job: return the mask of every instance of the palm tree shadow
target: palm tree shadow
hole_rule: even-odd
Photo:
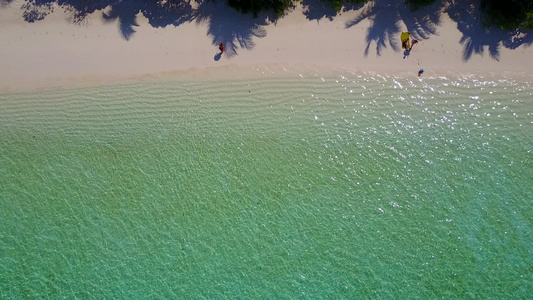
[[[31,23],[42,20],[48,15],[54,11],[54,8],[62,9],[69,14],[69,20],[73,23],[78,24],[82,24],[88,16],[95,11],[102,10],[108,6],[118,4],[120,0],[87,1],[65,0],[27,0],[22,6],[24,20]]]
[[[265,26],[278,19],[272,14],[264,13],[255,18],[250,14],[243,14],[230,7],[220,0],[216,3],[206,0],[98,0],[27,0],[22,6],[24,20],[28,22],[34,22],[42,20],[56,9],[62,9],[68,13],[70,22],[80,24],[91,23],[87,20],[97,11],[101,11],[101,17],[106,23],[118,22],[118,28],[124,39],[129,40],[135,33],[138,26],[137,17],[140,13],[148,19],[149,24],[153,27],[165,27],[169,25],[176,26],[195,20],[197,24],[208,24],[208,30],[207,35],[212,37],[213,44],[217,45],[222,41],[226,47],[224,53],[229,57],[236,55],[239,48],[250,50],[256,45],[253,39],[266,37]],[[0,0],[0,3],[10,3],[12,0]],[[197,6],[194,10],[191,1]]]
[[[393,2],[395,1],[383,0],[377,0],[373,2],[370,2],[362,8],[361,13],[353,20],[346,23],[346,29],[356,25],[365,19],[369,19],[372,23],[367,30],[366,41],[367,44],[364,52],[364,56],[368,56],[369,50],[372,43],[376,42],[376,52],[379,57],[383,49],[390,45],[394,51],[398,51],[397,43],[395,38],[400,29],[398,22],[397,6],[389,2]]]
[[[444,3],[441,1],[437,1],[432,5],[423,7],[413,12],[408,5],[404,5],[399,8],[399,18],[405,25],[407,30],[414,38],[422,40],[423,39],[429,39],[433,35],[438,35],[437,29],[441,22],[441,18],[444,8]]]
[[[118,22],[120,31],[125,39],[128,41],[135,32],[134,27],[139,26],[136,20],[136,16],[140,13],[147,18],[150,25],[155,28],[164,27],[171,25],[176,27],[186,22],[191,20],[193,10],[189,1],[172,1],[162,2],[154,0],[149,1],[137,0],[123,1],[111,6],[107,11],[102,12],[102,17],[105,21],[109,22],[117,20]]]
[[[98,1],[78,0],[29,0],[22,5],[24,19],[31,23],[42,20],[56,8],[60,8],[67,12],[69,21],[75,24],[84,24],[90,16],[92,14],[97,11],[102,11],[102,19],[106,22],[111,22],[118,21],[118,27],[123,37],[128,40],[132,37],[138,24],[136,18],[139,13],[143,14],[148,20],[149,24],[153,27],[165,27],[169,25],[178,26],[185,22],[190,21],[192,17],[192,7],[189,0],[169,0],[165,1],[153,0],[130,0],[126,1],[118,0],[102,0]],[[3,1],[12,1],[10,0],[0,0]]]
[[[350,28],[358,24],[365,19],[369,19],[372,22],[367,31],[366,40],[367,45],[364,52],[367,57],[371,46],[374,42],[376,45],[376,52],[379,57],[384,49],[389,46],[396,52],[400,51],[400,46],[399,36],[401,32],[400,23],[404,23],[407,31],[411,32],[416,39],[426,39],[433,35],[437,34],[437,28],[440,23],[441,8],[441,4],[437,3],[427,8],[412,12],[409,7],[405,5],[403,0],[376,0],[366,4],[360,11],[359,15],[346,23],[345,27]]]
[[[483,56],[485,52],[485,48],[488,48],[488,53],[491,58],[497,61],[500,61],[500,52],[501,46],[511,49],[515,49],[522,45],[530,46],[533,42],[533,31],[523,30],[518,29],[511,31],[502,30],[494,27],[484,27],[480,15],[480,5],[478,0],[469,0],[453,4],[448,7],[447,12],[452,20],[456,21],[458,30],[463,34],[459,42],[463,47],[463,61],[467,61],[475,54]]]
[[[139,10],[132,2],[125,1],[112,6],[106,11],[102,12],[102,17],[105,22],[109,22],[118,21],[118,26],[121,33],[123,37],[128,41],[135,32],[134,26],[139,26],[136,20],[136,16]]]
[[[203,1],[194,12],[193,17],[198,25],[203,24],[208,24],[208,30],[207,35],[211,37],[213,45],[217,46],[222,42],[225,46],[224,54],[228,57],[232,57],[237,55],[239,49],[252,50],[255,46],[254,38],[264,38],[267,34],[264,27],[277,19],[271,14],[261,14],[255,18],[250,14],[244,14],[222,3],[215,3],[208,1]]]

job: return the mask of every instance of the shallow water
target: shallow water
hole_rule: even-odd
[[[237,81],[148,83],[5,95],[0,95],[0,299],[59,298],[183,298],[242,299],[309,298],[348,299],[371,298],[423,299],[438,298],[527,298],[533,290],[533,214],[533,88],[531,83],[470,77],[411,80],[387,76],[354,75]]]

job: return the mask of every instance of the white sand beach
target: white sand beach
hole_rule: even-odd
[[[287,15],[273,22],[266,16],[254,17],[240,13],[225,5],[224,1],[202,3],[183,10],[179,7],[165,15],[166,19],[146,18],[150,14],[134,6],[138,1],[131,1],[130,6],[112,7],[94,11],[80,22],[74,22],[73,12],[52,2],[56,9],[39,20],[35,13],[44,11],[22,0],[0,0],[0,92],[110,83],[173,76],[220,78],[235,76],[281,74],[285,71],[341,69],[348,73],[375,72],[382,74],[404,74],[415,77],[420,67],[425,70],[423,76],[444,76],[448,74],[464,74],[481,73],[499,76],[531,76],[533,72],[533,32],[510,33],[497,30],[484,30],[479,20],[475,19],[476,1],[462,1],[462,4],[446,9],[441,2],[413,13],[401,0],[377,0],[362,7],[350,7],[332,18],[333,11],[321,7],[318,1],[305,1]],[[419,42],[405,59],[400,40],[401,31],[409,31]],[[221,55],[217,55],[219,42],[224,42],[227,50]]]

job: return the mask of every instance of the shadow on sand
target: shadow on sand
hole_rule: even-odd
[[[224,56],[231,57],[237,54],[238,49],[245,49],[249,50],[253,49],[255,45],[254,38],[262,38],[266,36],[265,26],[276,20],[273,14],[260,14],[255,18],[250,14],[243,14],[228,6],[220,2],[215,3],[208,1],[203,1],[193,13],[193,20],[198,24],[207,24],[208,28],[207,35],[211,37],[213,46],[217,46],[221,43],[225,43]]]
[[[192,14],[192,7],[189,1],[168,1],[164,2],[156,0],[130,0],[126,1],[116,0],[85,1],[81,0],[28,0],[22,5],[23,13],[23,17],[26,21],[31,23],[42,20],[55,9],[60,8],[64,10],[68,16],[68,20],[73,23],[82,25],[87,24],[91,14],[100,11],[102,12],[102,19],[107,22],[112,22],[117,21],[120,32],[125,39],[129,40],[135,32],[135,27],[139,25],[136,20],[137,15],[140,13],[148,19],[150,25],[154,27],[165,27],[169,25],[177,26],[189,20]]]
[[[139,26],[137,19],[139,13],[144,16],[152,27],[178,26],[187,22],[194,22],[208,25],[207,35],[211,36],[213,45],[217,46],[222,41],[226,46],[225,54],[230,57],[237,54],[238,49],[244,49],[251,50],[255,45],[254,38],[261,38],[267,36],[264,26],[276,21],[274,14],[262,14],[255,18],[250,14],[243,14],[229,7],[222,1],[215,2],[204,0],[195,1],[183,0],[105,0],[95,1],[73,0],[26,0],[22,6],[24,20],[31,23],[42,20],[56,9],[61,9],[66,12],[71,23],[82,25],[90,24],[89,18],[94,17],[93,13],[101,12],[102,19],[106,22],[116,22],[123,37],[127,40],[131,39],[136,32],[135,27]],[[9,2],[12,0],[1,0],[0,4]]]
[[[368,3],[361,9],[357,17],[346,23],[346,29],[354,26],[366,19],[370,20],[371,24],[368,29],[366,39],[367,46],[364,53],[367,57],[372,44],[376,43],[376,52],[379,57],[383,49],[389,46],[395,51],[401,51],[399,36],[402,31],[409,31],[412,37],[419,40],[427,39],[434,35],[438,35],[437,30],[441,22],[441,15],[446,12],[455,23],[462,36],[459,42],[463,47],[463,60],[468,61],[473,54],[483,55],[486,47],[491,58],[499,61],[501,45],[511,50],[523,45],[529,46],[533,41],[533,31],[518,30],[510,31],[501,30],[494,27],[485,28],[480,20],[480,0],[453,1],[447,0],[436,1],[433,5],[425,7],[413,12],[408,5],[405,5],[403,0],[375,0]],[[404,57],[410,53],[404,53]]]
[[[192,6],[189,2],[181,1],[169,1],[162,5],[155,1],[143,1],[137,0],[133,1],[121,1],[111,6],[102,12],[102,18],[108,22],[118,21],[120,31],[125,39],[129,40],[135,32],[134,26],[138,26],[136,19],[137,14],[140,13],[147,18],[150,25],[155,28],[165,27],[170,25],[174,26],[178,26],[190,20],[193,14]]]
[[[135,33],[135,28],[139,26],[136,18],[141,13],[152,27],[178,26],[184,23],[193,22],[208,25],[207,35],[211,37],[214,47],[223,42],[226,47],[225,56],[230,57],[236,55],[239,49],[252,50],[255,45],[254,39],[266,37],[265,26],[276,22],[277,18],[272,14],[264,13],[255,18],[250,14],[243,14],[226,5],[225,1],[203,0],[25,0],[22,5],[23,17],[27,22],[36,22],[42,20],[56,9],[62,9],[67,13],[69,21],[75,24],[85,25],[90,23],[89,18],[101,13],[101,18],[107,22],[116,22],[123,37],[128,41]],[[385,48],[391,47],[396,52],[402,51],[399,36],[402,31],[409,31],[414,39],[423,40],[438,34],[437,29],[441,22],[441,15],[446,12],[457,25],[462,36],[458,42],[463,46],[463,59],[467,62],[474,54],[483,55],[486,47],[491,58],[500,60],[500,47],[514,49],[522,45],[530,46],[533,41],[533,31],[506,31],[493,28],[484,28],[480,19],[479,0],[454,1],[450,0],[437,0],[433,5],[425,7],[413,12],[402,0],[373,0],[364,5],[346,4],[338,14],[332,7],[317,0],[301,0],[303,11],[308,20],[319,21],[323,19],[333,20],[337,15],[353,9],[359,14],[344,25],[348,29],[357,25],[364,20],[369,20],[370,24],[367,30],[365,56],[369,54],[371,48],[374,44],[378,57]],[[0,7],[14,4],[13,0],[0,0]]]
[[[464,0],[448,6],[447,12],[452,20],[456,21],[458,30],[463,34],[459,42],[463,47],[463,60],[468,61],[473,54],[483,55],[487,47],[489,56],[495,60],[499,61],[500,57],[500,46],[510,49],[515,49],[522,45],[530,46],[533,42],[533,30],[517,30],[511,31],[501,30],[495,27],[485,28],[480,20],[479,7],[479,1],[475,0]]]
[[[350,28],[358,24],[365,19],[369,19],[371,23],[367,31],[366,41],[367,45],[364,54],[367,56],[373,43],[376,43],[376,52],[379,57],[383,49],[389,46],[395,51],[401,51],[401,46],[400,35],[402,31],[409,31],[414,39],[427,39],[431,36],[437,34],[437,28],[440,23],[440,18],[443,4],[439,3],[423,8],[417,11],[413,12],[408,5],[405,5],[403,0],[376,0],[366,4],[360,11],[359,15],[346,23],[346,28]],[[401,22],[405,24],[405,27],[401,26]]]

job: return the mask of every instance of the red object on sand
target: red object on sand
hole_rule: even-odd
[[[220,42],[219,49],[221,52],[222,54],[224,51],[224,45],[225,44],[221,43]]]

